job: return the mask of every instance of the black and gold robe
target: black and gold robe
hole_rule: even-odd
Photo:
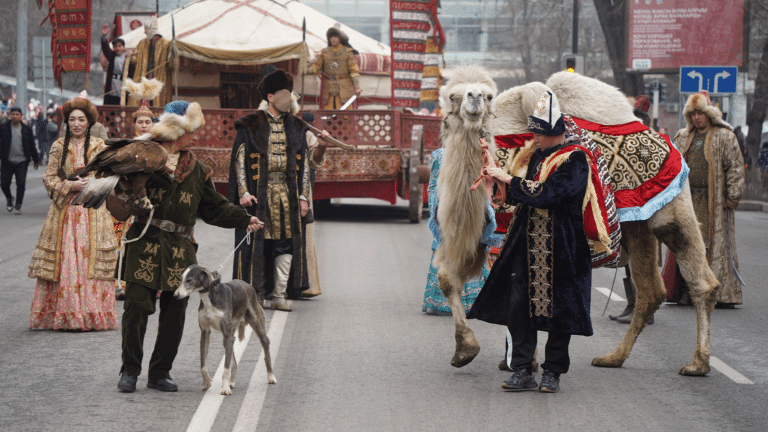
[[[512,311],[519,310],[529,314],[531,329],[589,336],[593,334],[590,316],[591,286],[591,252],[585,233],[582,206],[591,170],[584,152],[576,150],[543,182],[534,181],[542,161],[558,152],[571,142],[535,152],[530,161],[525,178],[513,177],[507,192],[507,202],[520,204],[515,211],[514,221],[499,255],[468,316],[499,325],[510,325]],[[522,302],[527,303],[528,307],[516,308]]]
[[[233,146],[228,189],[228,197],[231,202],[239,204],[241,193],[238,186],[236,167],[237,163],[237,155],[241,148],[244,150],[245,179],[247,183],[247,191],[257,199],[257,204],[246,209],[252,215],[257,217],[262,221],[268,221],[269,201],[267,197],[269,185],[270,136],[272,132],[267,112],[262,109],[241,118],[235,122],[236,136]],[[280,222],[284,229],[289,227],[293,253],[292,271],[287,291],[288,297],[294,299],[300,297],[305,261],[299,200],[305,186],[304,178],[305,162],[307,156],[306,125],[291,114],[285,113],[283,119],[286,158],[285,183],[287,187],[288,212],[281,213],[287,219]],[[256,232],[249,245],[244,242],[236,251],[232,278],[246,281],[258,289],[258,285],[264,283],[266,293],[272,290],[272,272],[264,270],[273,268],[272,262],[265,262],[264,252],[266,228]],[[245,230],[235,230],[235,245],[238,245],[245,235]]]

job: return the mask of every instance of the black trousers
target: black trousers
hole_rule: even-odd
[[[157,290],[151,289],[135,283],[127,283],[122,322],[122,355],[123,365],[121,370],[129,375],[140,376],[143,355],[143,344],[149,315],[153,314],[156,310]],[[175,299],[172,291],[162,291],[160,298],[160,312],[157,338],[149,364],[148,379],[152,381],[162,378],[170,378],[170,371],[181,341],[184,327],[188,297],[183,299]]]
[[[103,98],[103,105],[121,105],[120,103],[121,99],[120,96],[109,95],[105,95]]]
[[[528,373],[532,371],[532,362],[537,343],[537,330],[529,328],[528,302],[522,301],[512,315],[512,320],[508,327],[512,338],[512,358],[510,366],[514,370],[526,369]],[[568,349],[571,335],[566,333],[550,332],[548,338],[545,349],[545,361],[541,367],[559,375],[567,372],[570,364]]]
[[[11,191],[11,186],[12,180],[15,176],[16,184],[16,197],[15,204],[16,208],[21,208],[25,192],[25,186],[27,173],[29,165],[29,161],[25,161],[17,163],[2,160],[0,168],[0,185],[7,201],[10,202],[13,200],[13,195]]]

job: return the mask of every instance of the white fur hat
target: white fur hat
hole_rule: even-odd
[[[157,18],[154,14],[147,19],[144,25],[147,38],[151,38],[158,34],[158,23]]]
[[[707,91],[701,91],[690,96],[687,101],[684,108],[684,116],[689,130],[693,130],[694,126],[690,115],[695,111],[699,111],[707,115],[710,119],[712,125],[724,127],[730,130],[734,130],[732,126],[723,120],[721,111],[716,106],[712,105],[711,100]]]
[[[204,116],[200,105],[196,102],[191,103],[183,100],[178,100],[167,104],[157,123],[153,125],[149,133],[152,140],[163,142],[174,141],[189,133],[194,132],[202,127],[205,123]]]

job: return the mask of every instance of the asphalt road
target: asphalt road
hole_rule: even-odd
[[[627,328],[606,318],[624,308],[623,301],[612,301],[604,318],[601,314],[607,298],[599,288],[610,288],[615,271],[603,269],[594,272],[592,315],[595,336],[572,338],[570,372],[562,377],[560,394],[504,393],[499,384],[510,375],[497,369],[504,346],[504,328],[471,320],[482,349],[476,360],[459,370],[449,365],[454,346],[452,318],[423,315],[421,305],[430,255],[430,235],[425,224],[408,224],[406,206],[379,205],[376,201],[350,200],[321,214],[315,228],[323,295],[309,300],[293,301],[293,313],[266,311],[278,384],[266,385],[260,347],[254,336],[244,345],[233,396],[220,396],[216,379],[212,391],[202,392],[199,368],[199,331],[196,320],[197,294],[191,299],[183,341],[172,374],[181,391],[169,394],[146,388],[146,374],[140,376],[136,394],[122,394],[116,388],[120,363],[120,331],[90,332],[31,331],[27,328],[35,281],[26,277],[28,263],[50,202],[40,181],[42,171],[30,171],[22,216],[0,213],[0,306],[0,374],[4,388],[0,395],[0,430],[19,431],[71,430],[92,431],[134,431],[138,430],[381,431],[555,431],[764,431],[768,425],[768,337],[765,324],[768,296],[763,288],[768,277],[764,248],[768,239],[768,213],[736,212],[737,242],[746,304],[734,310],[714,310],[712,321],[712,356],[720,361],[707,377],[678,376],[677,369],[691,360],[695,342],[695,314],[691,308],[664,304],[656,315],[656,322],[642,333],[629,359],[618,370],[590,367],[592,357],[612,351]],[[199,263],[216,270],[233,249],[232,232],[198,223]],[[220,335],[213,333],[208,367],[213,375],[223,355]],[[152,316],[147,334],[145,368],[154,342],[157,318]],[[623,296],[619,273],[614,293]],[[227,261],[221,274],[231,275],[231,261]]]

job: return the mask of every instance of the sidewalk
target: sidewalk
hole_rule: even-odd
[[[752,200],[741,200],[737,209],[741,211],[760,211],[768,213],[768,202]]]

